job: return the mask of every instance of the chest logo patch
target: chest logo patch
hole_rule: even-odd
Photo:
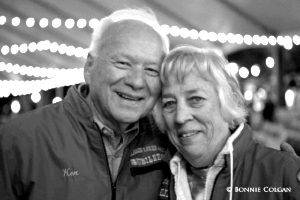
[[[147,146],[134,149],[130,156],[131,157],[130,162],[131,162],[131,166],[136,167],[140,167],[147,166],[160,162],[163,158],[165,153],[165,149],[157,146],[155,145],[150,145],[152,146]]]

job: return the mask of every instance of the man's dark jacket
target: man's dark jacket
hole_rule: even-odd
[[[168,155],[167,147],[170,145],[165,135],[161,134],[149,117],[139,120],[139,135],[125,148],[116,182],[112,183],[101,131],[95,123],[90,109],[85,99],[79,92],[73,85],[63,101],[22,115],[3,125],[0,129],[0,200],[14,200],[18,199],[33,200],[115,200],[131,200],[135,199],[144,200],[150,200],[157,199],[160,184],[168,172]]]

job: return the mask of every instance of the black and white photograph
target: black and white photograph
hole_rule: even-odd
[[[300,200],[300,0],[0,0],[0,200]]]

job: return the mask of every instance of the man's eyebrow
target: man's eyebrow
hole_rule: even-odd
[[[117,53],[113,55],[109,56],[112,59],[120,59],[124,58],[129,60],[129,61],[133,62],[133,63],[138,61],[138,62],[142,60],[144,64],[145,63],[147,65],[158,65],[162,62],[160,61],[154,61],[150,59],[146,59],[146,61],[143,57],[143,60],[142,58],[138,58],[137,56],[127,54],[123,52],[118,52],[120,53]]]

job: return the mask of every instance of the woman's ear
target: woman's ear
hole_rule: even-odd
[[[86,83],[90,83],[90,75],[91,75],[94,64],[94,57],[89,53],[86,60],[84,68],[84,78]]]

